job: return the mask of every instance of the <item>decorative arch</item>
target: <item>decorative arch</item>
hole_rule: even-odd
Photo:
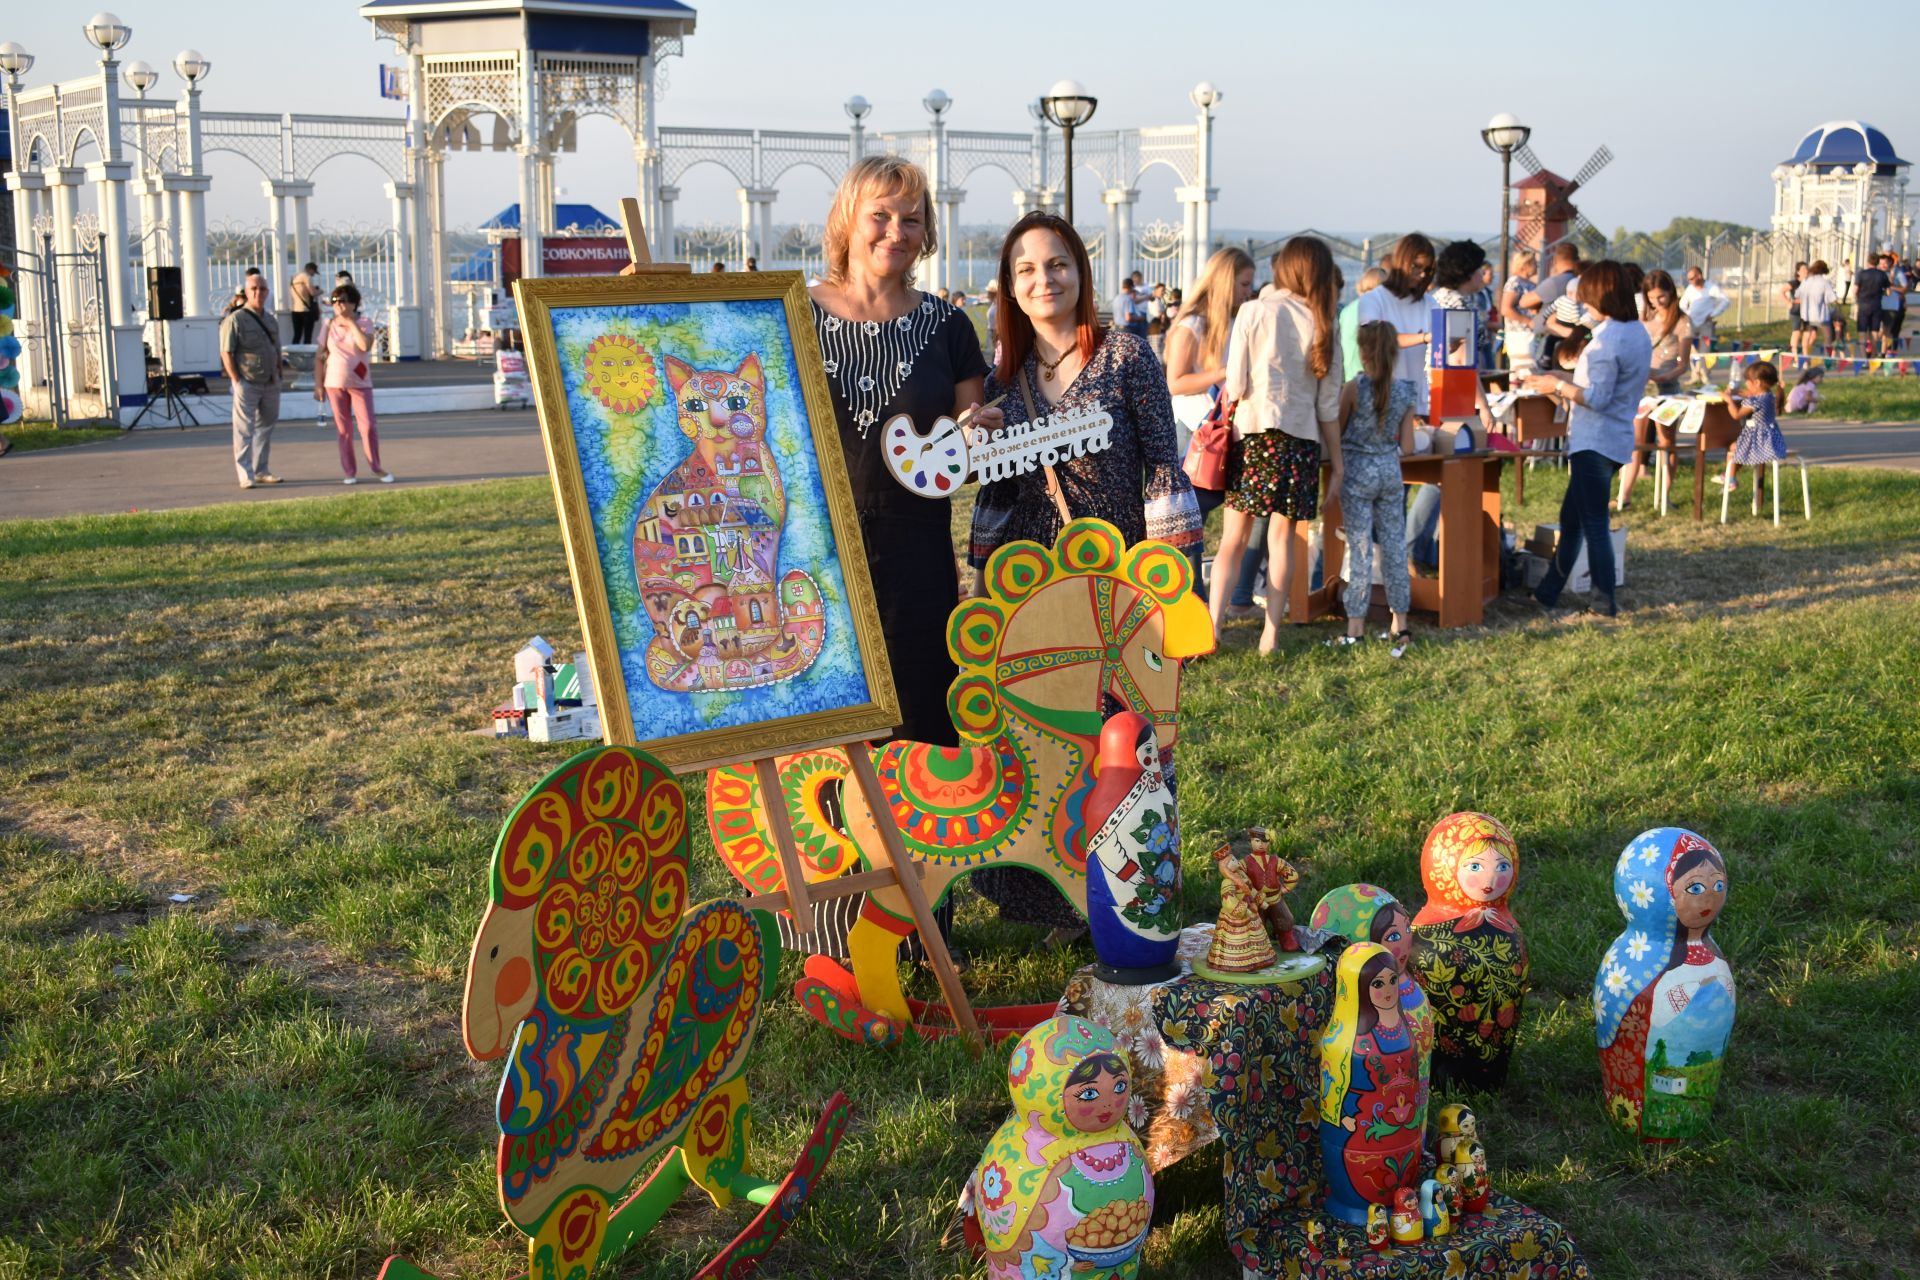
[[[719,156],[705,155],[689,158],[684,164],[675,165],[670,163],[667,167],[667,184],[676,185],[688,174],[705,165],[712,165],[719,168],[744,186],[752,186],[750,174],[743,176],[740,169]]]
[[[72,130],[68,139],[69,145],[63,163],[65,167],[73,167],[84,144],[90,141],[96,150],[105,158],[105,149],[100,140],[99,133],[91,123],[78,126]]]
[[[764,186],[777,187],[783,177],[788,173],[799,168],[811,168],[825,177],[830,184],[837,185],[844,177],[846,165],[841,166],[840,172],[835,172],[827,165],[812,157],[797,157],[788,160],[765,180]]]

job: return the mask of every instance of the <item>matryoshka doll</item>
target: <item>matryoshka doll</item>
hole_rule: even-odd
[[[1339,960],[1333,1009],[1321,1041],[1320,1128],[1328,1214],[1358,1227],[1367,1224],[1369,1206],[1393,1204],[1396,1190],[1413,1188],[1419,1179],[1427,1102],[1426,1062],[1432,1040],[1423,1018],[1411,1017],[1401,1004],[1399,973],[1390,953],[1377,943],[1357,943],[1347,948]]]
[[[1337,934],[1352,942],[1374,942],[1388,949],[1400,974],[1401,1007],[1430,1027],[1431,1019],[1427,998],[1413,975],[1410,963],[1413,939],[1410,916],[1404,905],[1382,888],[1366,883],[1352,883],[1330,890],[1316,903],[1308,926],[1317,931]]]
[[[1416,1190],[1411,1187],[1404,1187],[1395,1192],[1391,1217],[1391,1232],[1393,1241],[1398,1244],[1412,1244],[1421,1242],[1424,1236],[1424,1226]]]
[[[1078,1280],[1133,1277],[1139,1268],[1139,1250],[1150,1228],[1154,1192],[1144,1149],[1126,1121],[1130,1092],[1128,1067],[1111,1033],[1084,1019],[1062,1015],[1039,1024],[1019,1040],[1009,1061],[1008,1078],[1014,1112],[993,1136],[963,1195],[962,1211],[975,1217],[990,1276],[996,1280],[1073,1275]]]
[[[1164,780],[1154,726],[1138,712],[1122,711],[1109,718],[1101,731],[1096,782],[1083,810],[1087,833],[1087,907],[1091,936],[1098,960],[1094,971],[1103,981],[1138,986],[1178,977],[1180,868],[1175,801]]]
[[[1734,1020],[1735,992],[1731,969],[1707,931],[1724,906],[1728,881],[1723,856],[1702,836],[1676,827],[1643,832],[1622,852],[1614,873],[1615,898],[1628,923],[1603,958],[1594,986],[1597,1039],[1608,1113],[1621,1128],[1652,1143],[1698,1135],[1707,1122]]]
[[[1436,1083],[1452,1081],[1474,1088],[1497,1089],[1504,1083],[1519,1024],[1529,965],[1524,938],[1507,902],[1517,873],[1518,853],[1514,839],[1501,822],[1480,813],[1464,812],[1446,817],[1431,830],[1422,849],[1422,875],[1428,901],[1414,917],[1412,968],[1433,1007],[1437,1029],[1433,1067]]]

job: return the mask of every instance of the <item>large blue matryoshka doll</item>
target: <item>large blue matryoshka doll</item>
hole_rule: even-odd
[[[1036,1026],[1018,1041],[1009,1060],[1008,1079],[1014,1111],[992,1138],[961,1199],[969,1239],[984,1255],[990,1280],[1031,1280],[1042,1276],[1090,1280],[1123,1280],[1136,1274],[1152,1215],[1153,1187],[1146,1154],[1127,1119],[1131,1098],[1129,1069],[1110,1032],[1084,1019],[1062,1014]]]
[[[1107,719],[1100,733],[1095,785],[1084,804],[1083,817],[1087,834],[1087,916],[1098,961],[1094,973],[1104,981],[1124,985],[1142,985],[1168,981],[1180,975],[1176,955],[1179,938],[1181,877],[1175,800],[1163,774],[1154,726],[1142,715],[1128,709]]]
[[[1725,905],[1728,881],[1723,857],[1704,837],[1680,828],[1661,828],[1642,833],[1622,852],[1614,874],[1615,898],[1628,923],[1604,956],[1593,989],[1597,1037],[1608,1113],[1619,1127],[1652,1143],[1696,1136],[1706,1126],[1734,1020],[1735,992],[1731,969],[1707,931]]]
[[[1411,1011],[1402,1004],[1401,973],[1390,952],[1379,944],[1364,942],[1349,946],[1339,960],[1333,1010],[1321,1042],[1320,1130],[1329,1215],[1357,1226],[1366,1226],[1370,1204],[1392,1208],[1395,1192],[1418,1184],[1428,1098],[1428,1063],[1433,1033],[1431,1014],[1424,1002]]]

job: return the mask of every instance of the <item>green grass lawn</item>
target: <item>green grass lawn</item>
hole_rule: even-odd
[[[10,442],[14,451],[31,451],[74,446],[123,436],[123,428],[108,426],[72,427],[61,429],[46,421],[23,421],[0,428],[0,434]]]
[[[509,684],[511,652],[536,631],[570,653],[579,635],[547,486],[517,481],[193,511],[0,525],[0,874],[0,1125],[12,1154],[0,1176],[0,1275],[368,1277],[395,1251],[445,1276],[504,1277],[524,1264],[524,1246],[499,1216],[492,1179],[494,1069],[467,1061],[459,1037],[461,982],[496,827],[518,796],[568,751],[474,736]],[[1478,629],[1422,634],[1409,658],[1321,647],[1333,623],[1289,630],[1280,659],[1258,657],[1245,623],[1188,679],[1180,766],[1189,903],[1205,917],[1216,897],[1207,854],[1220,833],[1271,823],[1306,874],[1296,912],[1331,886],[1364,877],[1417,901],[1419,841],[1439,816],[1473,806],[1509,822],[1524,854],[1516,907],[1532,945],[1534,983],[1510,1086],[1477,1104],[1497,1184],[1567,1224],[1602,1278],[1910,1275],[1920,1232],[1911,1202],[1920,1176],[1920,643],[1920,475],[1816,470],[1816,522],[1703,524],[1633,511],[1622,618],[1542,617],[1511,596]],[[752,1070],[758,1167],[784,1169],[835,1087],[855,1099],[856,1121],[825,1181],[761,1273],[784,1278],[977,1275],[938,1244],[961,1184],[1005,1110],[1004,1063],[943,1042],[867,1052],[831,1037],[784,997],[768,1012]],[[1601,1115],[1589,993],[1595,963],[1621,923],[1609,891],[1612,862],[1636,832],[1665,823],[1701,830],[1728,855],[1733,894],[1717,935],[1739,978],[1740,1014],[1711,1133],[1673,1150],[1642,1149]],[[979,1003],[1051,999],[1090,949],[1043,950],[1035,930],[1000,924],[969,894],[955,932]],[[1207,1153],[1164,1175],[1147,1276],[1237,1277],[1220,1235],[1218,1161]],[[689,1200],[615,1270],[625,1277],[686,1277],[746,1219]],[[1555,518],[1559,473],[1536,471],[1519,524]],[[696,896],[730,891],[703,836],[696,841]]]

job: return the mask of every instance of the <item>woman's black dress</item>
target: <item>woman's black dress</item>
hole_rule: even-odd
[[[922,432],[955,410],[957,384],[986,374],[980,342],[969,318],[948,303],[921,293],[918,304],[905,315],[889,321],[854,321],[834,315],[815,304],[813,312],[901,716],[898,738],[942,745],[958,744],[945,699],[957,671],[946,650],[946,624],[958,601],[958,573],[952,538],[950,501],[912,495],[892,477],[880,453],[884,423],[905,413]],[[846,937],[863,900],[857,896],[814,905],[816,933],[803,944],[781,918],[783,946],[846,958]],[[944,929],[951,916],[950,906],[939,911]],[[913,938],[909,954],[918,955],[918,938]]]

